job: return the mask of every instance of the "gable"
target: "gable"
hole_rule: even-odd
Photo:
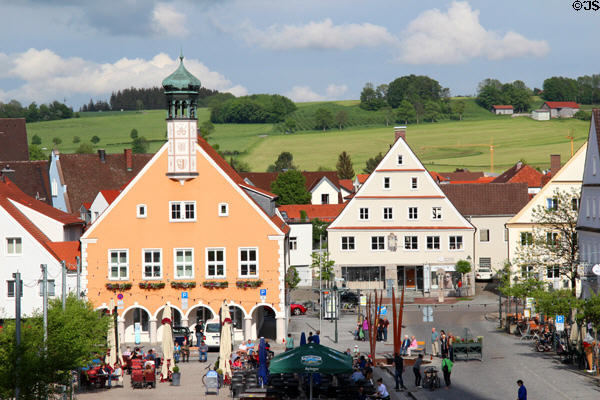
[[[583,184],[599,184],[600,182],[600,109],[594,109],[592,115],[589,134],[584,172]]]

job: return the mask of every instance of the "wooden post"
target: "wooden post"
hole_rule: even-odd
[[[395,355],[400,353],[401,341],[399,340],[397,322],[397,317],[398,317],[396,305],[395,291],[392,286],[392,313],[393,319],[392,317],[393,337],[393,350]]]

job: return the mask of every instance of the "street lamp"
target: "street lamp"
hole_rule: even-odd
[[[337,284],[334,283],[333,292],[333,299],[335,299],[334,307],[335,316],[334,314],[335,320],[335,332],[334,341],[337,345],[338,341],[338,328],[339,308],[338,289]]]

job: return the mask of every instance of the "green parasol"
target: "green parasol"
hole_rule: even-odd
[[[271,374],[286,373],[317,373],[332,374],[351,373],[353,369],[351,356],[331,348],[319,344],[311,343],[293,349],[280,354],[274,357],[270,362],[269,370]]]

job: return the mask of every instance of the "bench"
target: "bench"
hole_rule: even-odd
[[[413,351],[415,353],[421,353],[425,355],[426,353],[426,345],[425,341],[417,341],[418,348],[409,348],[408,350],[410,355],[412,355]]]

